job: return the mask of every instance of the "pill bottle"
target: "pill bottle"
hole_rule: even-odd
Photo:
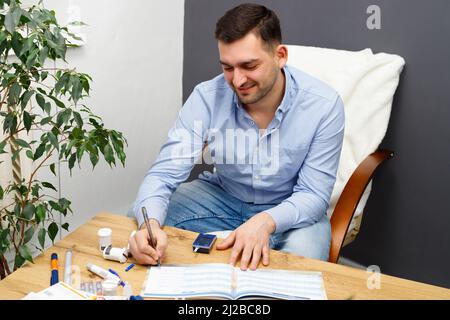
[[[112,230],[109,228],[103,228],[99,229],[97,234],[99,238],[99,247],[100,251],[102,251],[107,247],[111,245],[112,245]]]
[[[111,279],[107,279],[102,282],[102,292],[103,296],[115,296],[117,295],[117,291],[118,285],[117,281],[115,281]]]

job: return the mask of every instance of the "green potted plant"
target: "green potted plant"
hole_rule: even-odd
[[[12,170],[11,179],[0,184],[0,279],[5,277],[28,261],[32,262],[32,247],[43,251],[47,235],[53,242],[61,228],[68,230],[68,223],[58,224],[59,215],[65,216],[71,211],[71,203],[67,198],[58,198],[56,186],[47,181],[38,180],[38,172],[44,169],[49,170],[56,176],[55,168],[60,164],[67,165],[71,172],[76,163],[80,164],[83,157],[88,155],[93,169],[102,157],[110,166],[116,165],[116,159],[124,165],[126,157],[124,151],[126,141],[121,132],[105,128],[101,118],[94,114],[82,100],[90,93],[91,76],[73,69],[53,67],[59,61],[66,61],[66,52],[68,48],[74,46],[73,41],[79,39],[65,26],[60,26],[55,17],[55,12],[44,8],[42,2],[25,9],[19,0],[0,0],[0,123],[2,132],[0,142],[0,172]],[[21,164],[28,161],[30,165],[29,173],[25,174]],[[14,265],[9,267],[6,255],[14,255]],[[37,241],[33,241],[37,235]]]

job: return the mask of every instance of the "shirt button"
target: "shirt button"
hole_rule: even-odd
[[[255,175],[254,178],[255,180],[259,180],[260,177],[257,175]]]

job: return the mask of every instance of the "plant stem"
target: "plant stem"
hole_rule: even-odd
[[[19,242],[19,247],[23,245],[24,243],[24,233],[25,227],[26,227],[28,223],[26,223],[26,222],[22,220],[21,227],[21,232]]]
[[[8,265],[8,263],[5,257],[4,256],[3,254],[1,257],[2,262],[1,260],[2,264],[3,262],[3,266],[6,271],[6,275],[9,275],[11,273],[10,269]]]
[[[0,103],[0,112],[2,108],[2,107],[5,102],[6,98],[7,97],[9,92],[10,86],[6,87],[6,92],[5,92],[1,102]]]
[[[4,142],[11,139],[14,135],[26,129],[24,127],[15,132],[11,134],[2,141],[3,142]]]
[[[5,206],[6,207],[1,208],[0,211],[0,218],[1,216],[1,212],[7,208],[15,204],[15,202],[14,202],[10,204]]]
[[[6,267],[4,265],[3,260],[3,256],[2,254],[0,261],[0,280],[5,278],[6,276]]]

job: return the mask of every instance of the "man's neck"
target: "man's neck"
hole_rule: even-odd
[[[285,89],[285,75],[283,70],[280,70],[280,73],[272,90],[261,100],[254,104],[247,104],[243,106],[246,111],[251,115],[258,115],[262,116],[266,115],[266,116],[275,114],[276,110],[281,103],[284,95]]]
[[[276,110],[281,103],[284,95],[285,89],[285,75],[283,71],[281,71],[274,86],[270,93],[260,101],[254,104],[248,104],[243,106],[244,108],[257,124],[258,128],[264,132],[272,120],[275,114]]]

